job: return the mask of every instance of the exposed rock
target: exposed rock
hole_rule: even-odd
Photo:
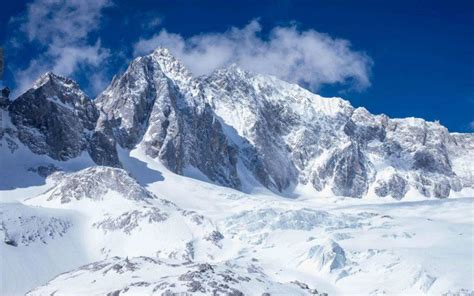
[[[325,179],[332,178],[333,182],[332,189],[333,193],[337,195],[356,197],[362,197],[367,192],[370,175],[369,163],[365,158],[356,144],[352,143],[340,151],[336,151],[321,169],[318,175],[319,179]]]
[[[167,168],[179,174],[183,174],[186,168],[190,166],[197,168],[211,180],[220,184],[236,188],[240,188],[240,181],[237,176],[236,164],[237,160],[237,150],[229,144],[220,124],[209,105],[205,103],[201,97],[197,83],[182,65],[164,49],[158,49],[150,55],[135,59],[124,74],[115,78],[110,86],[97,98],[97,105],[103,112],[99,121],[109,121],[119,144],[125,148],[134,148],[139,142],[143,144],[148,155],[159,158]]]
[[[8,87],[6,87],[2,89],[0,93],[0,108],[6,108],[10,103],[11,102],[9,98],[10,91]]]
[[[128,211],[123,213],[117,217],[108,217],[104,220],[99,222],[94,223],[94,226],[101,229],[105,232],[119,230],[129,234],[136,228],[143,223],[159,223],[164,221],[168,219],[169,215],[168,213],[164,212],[157,207],[150,207],[139,210]]]
[[[217,231],[214,231],[205,238],[215,244],[219,243],[224,237],[221,232]]]
[[[78,156],[87,148],[89,132],[93,130],[98,117],[98,113],[91,100],[80,90],[78,85],[73,81],[48,72],[38,80],[32,88],[12,102],[9,107],[11,120],[18,130],[18,138],[36,154],[46,154],[55,160],[67,160]]]
[[[388,179],[381,179],[376,182],[375,192],[378,196],[383,197],[390,195],[394,198],[399,199],[403,198],[408,190],[408,184],[406,180],[396,173],[391,175]]]
[[[424,149],[420,149],[414,153],[413,160],[414,160],[413,167],[415,169],[421,170],[432,173],[438,172],[446,174],[452,174],[452,172],[448,157],[445,153],[445,151],[439,151]]]
[[[39,166],[35,168],[29,168],[28,171],[36,172],[36,173],[42,177],[46,178],[47,177],[55,172],[60,171],[60,169],[55,166],[51,164],[50,164],[46,166]]]
[[[155,199],[156,197],[137,183],[125,170],[117,168],[96,166],[85,169],[78,172],[66,175],[53,187],[43,194],[49,198],[47,200],[58,200],[62,203],[68,203],[74,200],[88,199],[101,200],[105,198],[106,194],[110,191],[115,191],[125,198],[131,200],[146,201],[148,199]]]
[[[96,164],[100,165],[117,167],[121,167],[121,164],[117,154],[116,145],[116,141],[109,123],[107,122],[98,122],[96,129],[92,135],[89,141],[88,151],[91,157]]]

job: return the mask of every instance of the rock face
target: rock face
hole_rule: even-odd
[[[399,175],[395,173],[389,176],[388,180],[380,179],[378,180],[375,189],[374,187],[375,192],[378,196],[383,197],[390,195],[394,198],[401,199],[406,193],[408,189],[407,182],[404,178]]]
[[[0,90],[0,108],[4,108],[8,106],[10,102],[9,99],[10,91],[8,87],[6,87]]]
[[[202,80],[205,96],[224,126],[228,136],[239,146],[239,157],[245,165],[264,186],[280,192],[294,185],[311,183],[316,190],[341,196],[362,197],[368,195],[387,196],[403,198],[411,188],[425,196],[446,197],[464,187],[473,187],[472,178],[464,177],[473,174],[474,167],[463,166],[455,159],[472,159],[471,135],[451,134],[440,124],[413,118],[401,119],[391,119],[384,115],[373,115],[363,108],[353,108],[348,102],[338,98],[322,98],[295,85],[289,84],[272,77],[251,74],[234,66],[218,71]],[[460,149],[466,153],[464,157],[452,151]],[[384,179],[390,172],[393,176],[388,180]],[[457,166],[453,168],[453,162],[458,162]]]
[[[19,139],[29,147],[36,154],[46,154],[54,159],[61,160],[67,160],[78,156],[83,150],[87,149],[87,133],[93,131],[98,117],[98,113],[93,103],[79,88],[73,81],[55,75],[51,73],[47,73],[38,80],[32,88],[12,102],[9,108],[12,123],[17,127]]]
[[[84,151],[89,151],[92,158],[99,164],[118,165],[118,161],[112,139],[108,138],[102,131],[94,131],[99,114],[94,104],[85,94],[74,81],[51,73],[47,73],[36,81],[33,87],[9,104],[8,109],[11,121],[15,128],[18,139],[31,149],[35,154],[45,154],[54,159],[64,161],[77,157]]]
[[[119,144],[125,148],[132,148],[140,143],[146,148],[147,154],[155,158],[159,158],[164,165],[175,173],[182,174],[189,165],[197,168],[211,180],[226,186],[240,188],[240,182],[236,170],[237,154],[236,148],[229,143],[220,124],[209,105],[203,99],[199,85],[181,64],[164,49],[158,49],[151,55],[135,59],[124,74],[114,79],[112,83],[97,99],[97,106],[103,112],[99,121],[104,122],[110,122],[114,134]]]
[[[142,147],[148,155],[158,160],[176,174],[185,174],[196,169],[212,182],[243,190],[248,188],[248,179],[253,179],[274,192],[289,193],[298,185],[309,185],[322,195],[335,195],[355,197],[374,196],[402,199],[410,192],[425,196],[442,198],[454,195],[463,188],[474,187],[474,167],[470,164],[474,159],[474,134],[453,134],[440,124],[413,118],[391,119],[384,115],[373,115],[363,108],[354,108],[346,101],[339,98],[323,98],[300,87],[272,77],[245,72],[234,65],[218,70],[206,77],[194,77],[166,49],[160,48],[149,55],[135,59],[124,73],[115,77],[110,85],[94,102],[90,101],[73,81],[49,73],[38,80],[34,87],[11,103],[4,101],[18,138],[34,152],[47,155],[58,160],[67,160],[87,151],[98,165],[120,166],[115,145],[128,149]]]
[[[348,146],[334,152],[327,162],[317,170],[317,174],[313,178],[312,182],[315,188],[323,189],[326,184],[324,183],[332,179],[333,183],[331,187],[334,194],[344,196],[349,196],[360,197],[366,193],[369,186],[370,164],[362,153],[357,144],[351,143]]]

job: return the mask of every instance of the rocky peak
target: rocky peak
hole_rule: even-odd
[[[168,49],[161,47],[159,47],[150,54],[154,62],[157,62],[165,75],[175,82],[181,87],[189,83],[193,80],[193,76],[183,64],[179,60],[174,57]]]
[[[125,199],[140,201],[146,201],[148,199],[155,199],[156,197],[137,183],[127,172],[122,169],[100,166],[90,167],[80,171],[62,176],[57,184],[43,194],[49,200],[56,200],[62,203],[66,203],[83,199],[102,200],[106,198],[107,193],[112,191],[117,193],[117,197]]]
[[[182,174],[190,166],[198,168],[210,179],[224,185],[238,187],[240,183],[237,177],[236,168],[236,150],[230,146],[220,124],[209,105],[203,99],[200,82],[194,79],[184,66],[165,49],[159,48],[149,55],[135,59],[124,74],[116,78],[110,86],[97,99],[99,108],[103,111],[100,122],[105,121],[109,122],[115,137],[120,145],[125,148],[131,149],[139,145],[144,147],[148,155],[161,160],[164,165],[174,172]]]
[[[226,66],[222,67],[221,67],[213,71],[210,76],[232,79],[233,80],[249,79],[253,74],[243,69],[236,64],[232,63]]]
[[[76,157],[88,147],[88,132],[93,131],[99,114],[93,103],[85,94],[74,81],[48,72],[40,77],[36,82],[33,87],[21,95],[10,104],[8,108],[11,120],[18,130],[18,138],[34,152],[40,154],[46,154],[54,159],[65,160]]]
[[[34,82],[33,87],[34,89],[38,88],[48,83],[53,84],[57,83],[62,85],[67,86],[78,88],[79,88],[78,84],[74,81],[70,79],[56,74],[50,71],[48,71],[42,75]]]
[[[78,84],[74,80],[55,74],[51,72],[46,72],[48,73],[43,74],[40,78],[36,80],[31,90],[39,90],[43,92],[45,96],[55,99],[59,99],[62,103],[76,106],[85,105],[92,106],[91,102],[87,95],[83,92]]]

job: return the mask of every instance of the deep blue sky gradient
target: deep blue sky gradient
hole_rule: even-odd
[[[363,106],[373,113],[384,113],[392,117],[420,117],[430,120],[439,120],[452,131],[469,132],[474,130],[469,124],[474,121],[474,1],[337,1],[134,1],[116,0],[114,6],[105,9],[101,28],[98,34],[106,47],[131,57],[133,44],[140,37],[148,37],[157,31],[145,32],[141,25],[141,19],[159,15],[163,20],[161,28],[187,37],[202,33],[223,32],[233,26],[242,27],[258,17],[264,29],[263,35],[276,25],[286,25],[295,22],[301,30],[311,29],[351,41],[353,49],[365,52],[374,62],[371,75],[372,86],[361,92],[343,90],[337,85],[324,86],[319,92],[325,96],[342,96],[356,106]],[[3,45],[11,36],[13,29],[8,24],[10,18],[23,12],[27,4],[17,1],[9,1],[1,3],[0,16],[0,41]],[[26,66],[30,58],[35,55],[35,48],[30,48],[15,61],[16,65]],[[115,71],[123,70],[126,65],[121,61],[110,67]],[[12,75],[7,73],[7,84]],[[78,77],[79,82],[88,77]],[[10,72],[16,69],[8,68]]]

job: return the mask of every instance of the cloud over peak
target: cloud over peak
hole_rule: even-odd
[[[241,28],[233,27],[224,32],[207,32],[187,38],[179,34],[170,32],[163,28],[158,32],[157,28],[162,27],[163,17],[155,12],[140,14],[140,27],[142,31],[153,31],[157,33],[149,38],[141,38],[132,46],[134,56],[147,54],[159,46],[166,47],[196,75],[208,74],[214,70],[234,63],[251,72],[273,75],[284,80],[297,83],[314,90],[325,84],[340,84],[344,87],[361,90],[370,86],[370,75],[372,60],[364,53],[353,49],[349,41],[335,38],[311,29],[303,30],[294,25],[280,26],[264,30],[258,20],[254,20]],[[115,53],[101,42],[100,35],[106,33],[101,26],[104,8],[113,5],[111,0],[34,0],[28,4],[25,12],[13,19],[12,24],[16,28],[14,37],[9,42],[11,47],[17,46],[17,50],[12,50],[8,52],[18,52],[19,62],[14,72],[14,77],[16,84],[15,95],[25,91],[39,75],[49,71],[65,76],[74,77],[80,76],[92,78],[84,84],[91,94],[97,94],[109,80],[109,74],[117,68],[118,60],[122,65],[130,57],[119,54],[128,55],[129,44],[125,50],[115,48]],[[30,59],[26,65],[24,62],[22,52]]]
[[[91,34],[99,29],[102,9],[112,4],[109,0],[35,0],[28,4],[26,13],[14,19],[13,23],[19,27],[16,43],[29,43],[34,46],[41,49],[39,54],[31,60],[26,68],[16,71],[15,76],[17,87],[17,92],[21,92],[27,89],[36,78],[44,72],[51,71],[64,76],[70,76],[81,67],[98,67],[109,55],[109,50],[102,46],[99,38],[91,38]]]
[[[333,38],[328,35],[312,30],[303,31],[294,26],[278,26],[272,29],[266,39],[262,35],[262,28],[258,20],[254,20],[242,28],[233,28],[223,33],[207,33],[185,38],[181,35],[162,30],[148,39],[142,38],[134,45],[134,55],[140,55],[147,54],[157,47],[161,46],[169,48],[176,57],[183,61],[195,75],[202,75],[210,73],[216,68],[235,63],[247,70],[276,76],[284,80],[306,85],[313,89],[318,89],[321,85],[340,83],[361,90],[371,85],[369,77],[372,61],[366,54],[352,50],[350,42],[346,40]]]

